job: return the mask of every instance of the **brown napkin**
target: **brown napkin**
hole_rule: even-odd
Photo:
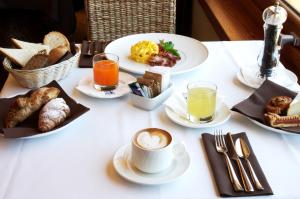
[[[265,122],[264,118],[265,108],[267,103],[272,97],[277,96],[288,96],[292,98],[293,100],[296,96],[298,94],[285,88],[271,81],[267,80],[250,96],[250,97],[234,106],[231,110],[234,111],[238,112],[246,116],[263,124],[267,125]],[[290,127],[288,128],[280,128],[280,129],[291,132],[296,133],[300,133],[300,127]]]
[[[4,98],[0,99],[0,105],[1,109],[0,114],[0,133],[4,135],[4,137],[9,138],[14,138],[25,137],[43,133],[44,132],[40,132],[37,128],[39,111],[38,111],[34,113],[28,118],[24,121],[22,122],[14,128],[4,128],[4,119],[7,114],[10,105],[17,97],[22,96],[28,95],[33,91],[30,91],[23,95],[19,95],[11,98]],[[71,115],[60,125],[55,128],[55,129],[59,128],[68,124],[89,110],[90,109],[78,103],[68,96],[56,81],[53,81],[47,85],[44,86],[47,87],[55,87],[60,89],[60,93],[58,97],[60,97],[64,99],[70,108],[71,112]]]
[[[81,47],[81,52],[79,62],[79,67],[82,68],[92,68],[92,61],[93,57],[95,54],[104,52],[105,47],[111,42],[105,41],[83,41]],[[88,53],[89,52],[92,54],[88,55]],[[89,50],[90,47],[90,52]]]
[[[214,135],[206,133],[202,133],[202,139],[207,156],[214,176],[217,187],[221,197],[233,197],[250,196],[269,195],[273,195],[272,190],[268,183],[266,178],[260,166],[252,149],[248,139],[246,133],[232,134],[233,139],[234,143],[237,138],[241,137],[245,140],[249,147],[251,154],[249,157],[249,159],[257,176],[265,190],[260,191],[256,190],[250,193],[244,192],[235,192],[232,186],[229,176],[224,155],[216,151],[215,144]],[[235,161],[231,161],[235,169],[237,176],[240,177],[239,171]],[[241,159],[245,169],[250,179],[250,174],[247,166],[245,160]],[[230,148],[228,135],[226,135],[226,143],[229,151],[233,150]],[[242,184],[241,178],[240,183]]]

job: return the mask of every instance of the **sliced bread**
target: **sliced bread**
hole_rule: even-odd
[[[11,38],[12,41],[15,46],[19,48],[26,49],[30,49],[35,52],[38,53],[39,51],[46,50],[47,55],[48,54],[50,50],[50,47],[47,45],[35,43],[27,42],[23,41],[13,38]]]
[[[70,44],[67,38],[62,33],[55,31],[51,31],[53,32],[50,32],[46,35],[45,36],[43,42],[44,44],[49,46],[51,50],[59,46],[65,46],[69,49],[67,50],[70,51]]]
[[[16,64],[20,65],[20,66],[24,67],[29,60],[36,54],[35,52],[29,49],[18,49],[4,48],[0,48],[0,52],[5,56],[9,58],[10,60]]]

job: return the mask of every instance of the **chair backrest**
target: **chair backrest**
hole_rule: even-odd
[[[156,32],[160,32],[175,33],[176,9],[176,0],[85,0],[85,5],[88,22],[88,38],[91,40],[98,40],[111,41],[129,34]]]

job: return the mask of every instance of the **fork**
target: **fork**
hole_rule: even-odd
[[[241,185],[230,160],[227,154],[228,151],[224,137],[221,130],[218,130],[214,132],[215,144],[215,145],[217,152],[222,153],[225,157],[226,162],[229,175],[231,183],[232,183],[235,192],[236,191],[244,191],[243,187]]]

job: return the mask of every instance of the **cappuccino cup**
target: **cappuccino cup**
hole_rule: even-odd
[[[164,130],[156,128],[149,128],[138,131],[135,135],[132,140],[132,153],[131,160],[133,165],[138,169],[144,172],[149,173],[157,173],[168,169],[171,165],[174,158],[173,147],[173,139],[170,133]]]

